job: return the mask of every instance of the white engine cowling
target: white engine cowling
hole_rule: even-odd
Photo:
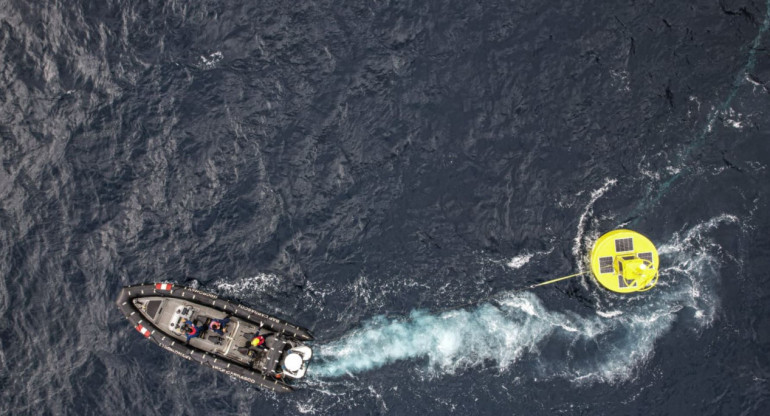
[[[307,368],[307,363],[312,356],[312,351],[309,347],[302,345],[304,346],[293,347],[284,357],[282,363],[283,374],[288,377],[297,379],[301,378],[305,375]]]

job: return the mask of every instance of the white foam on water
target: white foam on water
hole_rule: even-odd
[[[600,316],[606,318],[612,318],[620,315],[624,312],[618,310],[610,311],[606,311],[597,310],[596,313]]]
[[[639,168],[640,174],[641,174],[654,181],[659,181],[660,179],[660,173],[657,171],[652,170],[644,168],[645,167],[641,167]]]
[[[700,113],[701,103],[696,96],[689,96],[687,100],[691,103],[695,103],[696,105],[695,111]],[[693,114],[693,109],[689,108],[687,112],[687,116],[688,118],[692,118]]]
[[[730,108],[721,112],[721,117],[725,126],[729,126],[739,130],[745,127],[746,116],[736,111],[732,108]]]
[[[535,253],[525,253],[514,257],[509,260],[506,264],[509,268],[518,269],[522,267],[528,263],[535,255]]]
[[[554,248],[552,246],[549,250],[537,251],[532,251],[526,250],[508,259],[502,259],[490,257],[487,257],[482,254],[483,262],[492,264],[501,265],[514,270],[520,269],[530,263],[534,258],[548,255],[553,252]]]
[[[678,319],[687,319],[683,327],[698,330],[710,325],[715,315],[717,299],[713,289],[717,283],[721,249],[709,236],[710,231],[725,224],[739,222],[735,216],[722,215],[673,236],[671,240],[659,247],[663,263],[671,266],[661,269],[660,286],[641,296],[623,298],[622,310],[601,311],[585,316],[568,311],[562,312],[547,308],[533,292],[502,292],[494,302],[484,303],[476,307],[433,314],[418,310],[401,319],[377,316],[342,338],[317,346],[317,360],[309,370],[314,379],[341,377],[376,369],[400,360],[414,360],[427,376],[438,376],[493,363],[501,373],[521,361],[537,368],[528,377],[540,379],[552,377],[566,378],[576,383],[628,380],[654,353],[656,341],[670,331]],[[541,357],[541,347],[548,344],[564,352],[562,357]]]
[[[319,354],[321,360],[312,367],[313,374],[320,376],[339,376],[373,369],[398,360],[413,358],[426,358],[429,372],[450,373],[484,359],[493,351],[502,366],[508,365],[532,346],[534,341],[540,339],[553,329],[552,325],[545,324],[531,312],[540,307],[529,294],[507,300],[504,307],[495,307],[488,303],[470,311],[460,310],[434,315],[421,311],[415,311],[405,320],[392,320],[382,317],[375,318],[360,329],[335,342],[320,347]]]
[[[280,280],[277,275],[266,273],[261,273],[248,278],[240,278],[233,281],[229,281],[222,279],[213,282],[213,286],[227,296],[246,297],[269,292],[274,290],[278,285]]]
[[[364,275],[359,275],[353,283],[352,286],[352,292],[356,299],[360,299],[365,305],[369,305],[369,304],[375,296],[373,294],[366,276]]]
[[[616,70],[611,69],[610,73],[612,80],[612,85],[620,91],[623,92],[629,92],[631,91],[629,79],[629,73],[626,69]]]
[[[572,250],[573,255],[578,259],[580,256],[581,243],[583,240],[587,219],[593,211],[593,207],[594,203],[612,187],[617,183],[616,179],[607,178],[602,186],[591,193],[591,197],[589,202],[584,209],[579,219],[578,224],[577,232],[574,240],[574,244]]]
[[[217,51],[207,56],[199,56],[201,62],[200,67],[204,69],[212,69],[223,59],[223,55],[221,51]]]

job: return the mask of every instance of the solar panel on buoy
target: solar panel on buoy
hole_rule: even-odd
[[[624,238],[620,239],[616,239],[615,242],[615,250],[616,252],[620,252],[633,251],[633,238]]]
[[[613,257],[600,257],[599,260],[600,269],[600,273],[613,273],[614,271],[613,261],[614,261]]]
[[[591,254],[591,268],[595,278],[602,286],[612,291],[620,293],[627,293],[648,290],[657,284],[659,260],[658,253],[653,243],[643,235],[631,230],[620,229],[609,232],[600,237],[594,245]]]

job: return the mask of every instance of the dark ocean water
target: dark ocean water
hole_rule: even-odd
[[[770,236],[770,135],[769,1],[702,1],[320,2],[109,1],[77,2],[0,0],[0,227],[0,413],[9,415],[402,414],[626,414],[761,415],[770,406]],[[277,396],[162,351],[132,329],[112,303],[123,285],[158,281],[194,285],[312,328],[317,337],[310,375],[293,395]],[[521,294],[515,288],[582,270],[594,239],[617,226],[637,229],[658,244],[663,262],[659,286],[643,295],[619,296],[603,291],[589,278],[578,278]]]

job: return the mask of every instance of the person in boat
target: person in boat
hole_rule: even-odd
[[[182,324],[182,330],[186,337],[186,342],[190,343],[189,342],[192,338],[200,336],[201,332],[201,328],[197,326],[191,321],[187,319],[183,319]]]
[[[229,316],[222,319],[211,319],[209,323],[208,329],[212,331],[221,336],[224,336],[224,334],[227,330],[227,326],[230,320]]]
[[[247,345],[243,347],[238,349],[242,354],[252,356],[252,352],[256,352],[258,350],[263,350],[268,348],[265,344],[265,337],[258,332],[254,334],[244,334],[244,336],[248,341]]]
[[[256,360],[261,354],[258,352],[267,349],[267,347],[265,344],[265,337],[261,335],[258,332],[254,334],[244,334],[245,338],[249,340],[246,346],[237,349],[239,352],[247,356],[253,360]]]
[[[265,349],[267,348],[265,344],[265,337],[259,334],[260,333],[255,333],[251,338],[249,342],[249,346],[251,349],[255,349],[259,348],[261,349]]]

